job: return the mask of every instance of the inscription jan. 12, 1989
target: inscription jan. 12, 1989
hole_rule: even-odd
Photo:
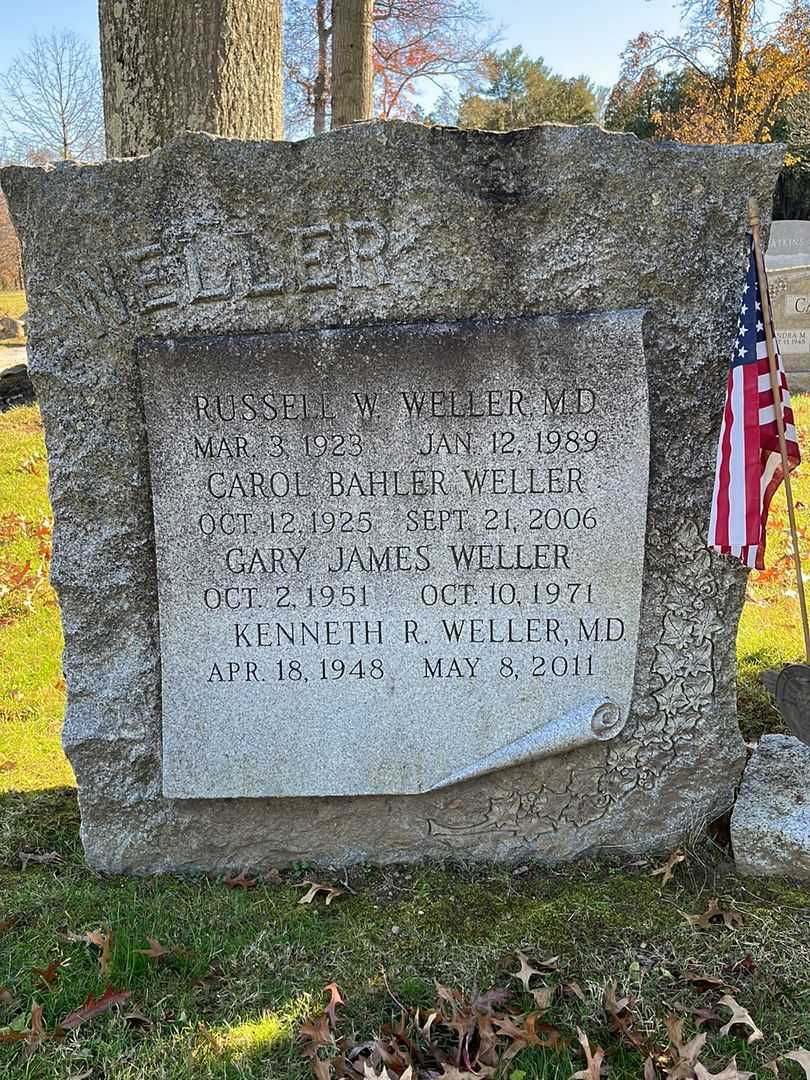
[[[620,724],[630,705],[640,604],[648,461],[648,412],[640,311],[544,318],[148,342],[139,349],[148,434],[158,565],[162,686],[164,792],[177,798],[416,793],[551,749],[560,736],[546,734],[605,708],[609,724]]]

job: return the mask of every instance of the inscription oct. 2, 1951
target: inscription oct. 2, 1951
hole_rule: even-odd
[[[221,338],[146,341],[138,348],[148,434],[159,578],[164,794],[193,798],[416,793],[618,733],[626,720],[632,691],[640,607],[649,447],[646,374],[638,310],[577,317],[546,317]]]

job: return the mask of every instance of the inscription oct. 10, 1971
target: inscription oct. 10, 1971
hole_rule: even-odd
[[[147,342],[139,351],[148,435],[158,564],[162,687],[164,793],[179,798],[417,793],[620,730],[631,700],[640,607],[649,445],[646,378],[639,312]]]

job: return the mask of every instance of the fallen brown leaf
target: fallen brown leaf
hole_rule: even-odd
[[[330,982],[325,987],[325,991],[330,994],[330,1000],[324,1011],[324,1012],[333,1028],[336,1023],[336,1010],[338,1006],[345,1004],[345,1000],[342,995],[339,988],[335,982]]]
[[[134,1007],[122,1016],[123,1021],[131,1025],[145,1030],[150,1029],[154,1026],[153,1021],[138,1008]]]
[[[537,962],[538,966],[534,967],[524,952],[517,951],[516,955],[520,965],[519,971],[511,973],[512,977],[520,981],[527,992],[531,990],[530,984],[533,977],[542,977],[545,973],[559,970],[559,956],[554,956]]]
[[[604,1051],[598,1046],[592,1053],[587,1034],[577,1026],[577,1036],[586,1057],[586,1068],[571,1075],[570,1080],[600,1080]]]
[[[537,1006],[540,1011],[544,1011],[549,1008],[555,995],[556,989],[553,985],[544,984],[543,986],[532,988],[531,993]]]
[[[722,987],[732,991],[736,989],[729,986],[723,979],[713,976],[686,969],[681,976],[683,981],[690,984],[703,991]]]
[[[331,904],[332,900],[339,896],[344,895],[345,890],[326,884],[308,881],[297,884],[296,887],[309,887],[307,891],[298,901],[298,905],[311,904],[321,892],[325,894],[325,906]]]
[[[117,991],[108,986],[99,998],[94,998],[92,994],[88,996],[83,1006],[69,1014],[60,1021],[58,1027],[64,1030],[71,1030],[107,1011],[113,1007],[124,1003],[130,999],[132,995],[130,991]]]
[[[662,865],[651,871],[650,877],[662,876],[661,887],[662,889],[672,880],[675,866],[686,859],[686,854],[680,849],[673,851],[667,860]]]
[[[696,1025],[699,1029],[703,1024],[722,1024],[722,1018],[712,1007],[698,1007],[688,1010],[690,1014],[696,1021]]]
[[[666,1074],[669,1080],[689,1080],[693,1077],[695,1064],[707,1040],[707,1033],[700,1033],[688,1042],[683,1042],[683,1021],[675,1016],[668,1016],[665,1021],[669,1034],[671,1045],[668,1049],[667,1053],[672,1060],[672,1066],[666,1070]]]
[[[30,863],[45,865],[54,865],[62,863],[64,859],[58,852],[34,853],[19,851],[18,855],[21,865],[21,869],[25,870]]]
[[[31,1056],[39,1047],[44,1040],[48,1037],[42,1017],[43,1013],[42,1006],[33,1001],[31,1011],[30,1028],[27,1034],[28,1035],[25,1056]]]
[[[713,898],[704,912],[697,915],[692,915],[686,912],[678,911],[686,920],[692,926],[705,929],[712,925],[716,919],[721,919],[725,926],[731,929],[736,929],[744,925],[744,917],[732,906],[725,909],[721,908],[717,898]]]
[[[751,1028],[751,1033],[747,1040],[748,1044],[764,1039],[764,1034],[753,1021],[749,1012],[745,1009],[730,995],[724,995],[717,1004],[728,1008],[732,1013],[731,1019],[719,1030],[719,1035],[727,1035],[732,1027],[736,1025],[742,1025]]]
[[[55,984],[58,980],[61,969],[64,965],[64,960],[50,962],[44,969],[32,968],[33,973],[37,975],[41,981],[49,991],[53,989]]]
[[[579,983],[574,981],[560,984],[560,991],[565,998],[576,999],[583,1002],[587,1000],[586,995]]]
[[[102,927],[95,931],[88,932],[83,935],[83,939],[100,950],[99,955],[99,970],[102,977],[104,977],[108,974],[111,962],[112,952],[112,942],[113,938],[112,931],[107,927]]]
[[[802,1048],[798,1048],[783,1055],[785,1059],[793,1061],[799,1064],[803,1069],[808,1080],[810,1080],[810,1051]]]
[[[243,869],[240,874],[224,878],[224,884],[230,888],[235,889],[239,888],[245,890],[255,888],[257,883],[257,879],[249,877],[246,870]]]
[[[720,1073],[712,1074],[699,1062],[695,1062],[695,1074],[696,1080],[750,1080],[755,1074],[751,1072],[738,1071],[736,1061],[736,1057],[733,1057],[726,1067]]]
[[[136,953],[154,959],[159,959],[169,955],[173,955],[179,951],[177,946],[164,947],[157,939],[147,936],[147,940],[149,944],[149,948],[135,950]]]

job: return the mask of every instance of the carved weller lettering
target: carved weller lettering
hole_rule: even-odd
[[[393,282],[388,229],[379,219],[367,218],[306,223],[273,234],[237,228],[218,220],[191,222],[182,233],[168,231],[155,241],[122,250],[112,261],[92,269],[80,268],[58,294],[66,313],[81,319],[95,336],[103,336],[133,313],[149,315],[162,310],[202,304],[242,303],[308,293],[380,288]]]

